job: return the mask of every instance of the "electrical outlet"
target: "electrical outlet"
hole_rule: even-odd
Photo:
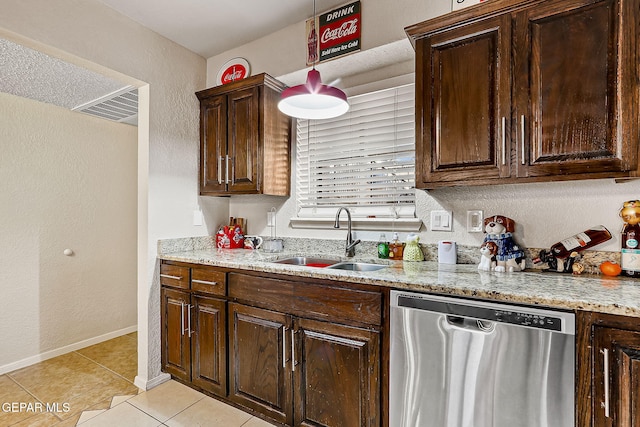
[[[467,213],[467,232],[472,233],[483,232],[483,219],[484,219],[482,210],[468,210]]]
[[[431,211],[431,217],[430,230],[435,231],[452,231],[452,211]]]

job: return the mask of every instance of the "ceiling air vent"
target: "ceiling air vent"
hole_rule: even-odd
[[[137,89],[130,86],[80,106],[73,108],[73,110],[105,119],[137,126],[138,102],[138,93]]]

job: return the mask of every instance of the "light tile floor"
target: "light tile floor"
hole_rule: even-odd
[[[70,427],[75,426],[84,410],[92,410],[109,409],[113,396],[122,395],[136,395],[140,391],[133,383],[137,370],[137,333],[134,332],[111,340],[53,358],[0,376],[0,426],[33,427],[43,426]],[[37,405],[51,405],[48,409],[41,409]],[[24,408],[10,406],[32,404]]]
[[[130,398],[87,420],[82,420],[78,425],[85,427],[111,427],[116,426],[139,427],[156,427],[160,426],[173,427],[271,427],[271,424],[210,397],[204,395],[186,386],[174,381],[169,381],[150,390]]]
[[[85,427],[115,426],[138,427],[155,426],[177,427],[181,426],[234,427],[266,427],[272,425],[260,419],[216,400],[174,381],[169,381],[141,394],[133,383],[137,370],[137,333],[132,333],[24,368],[0,376],[0,427],[72,427],[78,425]],[[13,410],[5,405],[14,403],[28,405],[53,404],[50,411],[26,410]]]

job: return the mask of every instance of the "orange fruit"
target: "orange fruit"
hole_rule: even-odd
[[[608,261],[604,261],[606,262],[601,263],[599,267],[601,272],[605,275],[610,276],[618,276],[621,272],[622,270],[620,265],[614,262]]]

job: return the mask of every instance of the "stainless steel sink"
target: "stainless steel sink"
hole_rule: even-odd
[[[388,267],[385,265],[368,263],[358,262],[342,262],[335,264],[326,268],[332,269],[336,269],[354,271],[374,271],[382,269]]]
[[[298,256],[275,260],[274,263],[305,266],[323,268],[339,263],[341,261],[338,259],[332,258],[312,257]]]

